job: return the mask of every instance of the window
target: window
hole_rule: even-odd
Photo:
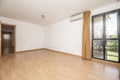
[[[93,16],[92,17],[92,57],[98,59],[106,60],[120,63],[120,10],[117,10],[113,11],[97,15]]]
[[[3,37],[3,39],[7,40],[10,39],[10,35],[8,34],[4,34]]]

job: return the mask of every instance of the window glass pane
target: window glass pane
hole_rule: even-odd
[[[103,17],[101,16],[96,16],[98,17],[94,17],[94,38],[102,38],[103,36]]]
[[[94,40],[93,43],[93,57],[98,58],[102,58],[103,60],[103,41],[101,40]]]
[[[106,60],[117,61],[118,61],[118,40],[107,40],[106,45],[106,55],[105,56]]]
[[[8,34],[4,34],[3,37],[3,39],[10,39],[10,35]]]
[[[95,58],[99,58],[103,59],[103,50],[93,50],[93,57]]]
[[[101,40],[94,40],[93,43],[93,49],[103,49],[103,41]]]
[[[115,13],[107,14],[106,17],[106,37],[109,38],[117,38],[117,12],[113,12]]]
[[[118,57],[111,56],[107,56],[107,60],[118,62]]]

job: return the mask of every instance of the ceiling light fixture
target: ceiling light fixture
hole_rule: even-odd
[[[41,15],[41,18],[45,18],[45,15]]]

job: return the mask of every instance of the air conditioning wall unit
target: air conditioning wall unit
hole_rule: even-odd
[[[77,21],[83,19],[83,13],[78,13],[76,14],[75,14],[71,16],[70,17],[70,21],[72,22]]]

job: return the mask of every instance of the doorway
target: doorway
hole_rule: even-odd
[[[16,50],[15,41],[15,25],[11,25],[2,23],[1,26],[1,55],[3,55],[14,54]]]

